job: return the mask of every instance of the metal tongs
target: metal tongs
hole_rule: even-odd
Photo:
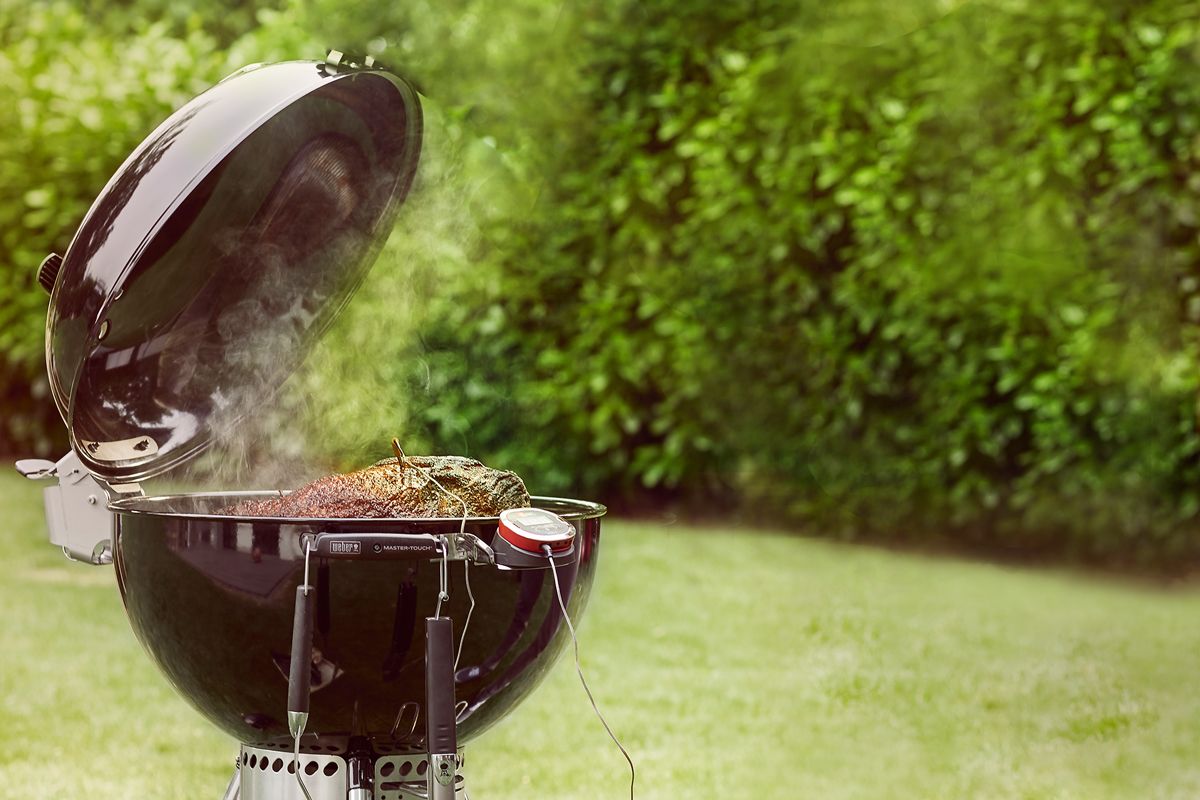
[[[325,557],[356,557],[347,551],[354,551],[369,558],[419,558],[427,555],[431,547],[436,547],[443,565],[442,582],[437,615],[426,618],[426,643],[425,666],[426,747],[429,767],[427,775],[426,796],[430,800],[454,800],[458,779],[457,733],[454,666],[455,660],[452,619],[440,615],[441,601],[446,595],[445,564],[450,558],[446,540],[465,535],[475,542],[466,545],[488,547],[471,534],[440,536],[424,534],[322,534],[304,537],[305,565],[303,583],[297,587],[288,686],[288,725],[293,740],[297,782],[307,799],[312,800],[302,778],[298,763],[301,738],[307,726],[310,708],[314,599],[316,594],[309,578],[310,557],[324,550],[338,555]],[[351,764],[350,798],[371,798],[371,776],[361,774],[361,764]]]

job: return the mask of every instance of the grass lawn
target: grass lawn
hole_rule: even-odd
[[[585,665],[598,700],[636,758],[641,798],[1179,798],[1200,796],[1200,592],[1147,588],[1047,571],[1029,571],[850,547],[786,536],[615,522],[607,527],[599,579],[582,632]],[[218,798],[230,773],[236,747],[178,698],[140,650],[123,616],[110,569],[70,564],[45,543],[38,486],[0,474],[1,546],[8,563],[0,590],[0,798],[61,797]],[[565,657],[536,696],[469,748],[468,773],[476,800],[627,797],[624,763],[602,733]]]

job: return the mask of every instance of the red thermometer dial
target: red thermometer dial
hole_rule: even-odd
[[[503,511],[499,518],[499,535],[507,542],[515,547],[528,552],[542,554],[544,546],[549,545],[552,552],[557,553],[570,549],[576,532],[573,525],[560,517],[544,509],[532,508],[519,508]]]

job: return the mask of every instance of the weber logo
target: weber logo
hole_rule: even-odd
[[[329,547],[331,553],[341,554],[356,555],[361,554],[361,546],[359,542],[353,541],[331,541]]]

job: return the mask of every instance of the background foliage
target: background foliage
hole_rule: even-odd
[[[112,168],[163,116],[205,85],[246,62],[313,56],[332,43],[362,46],[414,77],[431,97],[429,151],[421,186],[369,283],[264,426],[301,417],[301,439],[327,461],[359,461],[397,432],[416,449],[466,452],[521,472],[537,493],[571,492],[631,503],[707,505],[788,519],[834,535],[963,541],[990,548],[1108,560],[1185,564],[1200,552],[1196,324],[1200,318],[1200,4],[1186,0],[938,3],[637,2],[408,3],[359,8],[324,0],[286,0],[266,6],[144,0],[122,4],[0,4],[0,122],[13,134],[0,141],[0,231],[10,262],[0,274],[1,449],[46,451],[60,445],[39,372],[44,297],[32,285],[32,268],[47,249],[62,248]]]

